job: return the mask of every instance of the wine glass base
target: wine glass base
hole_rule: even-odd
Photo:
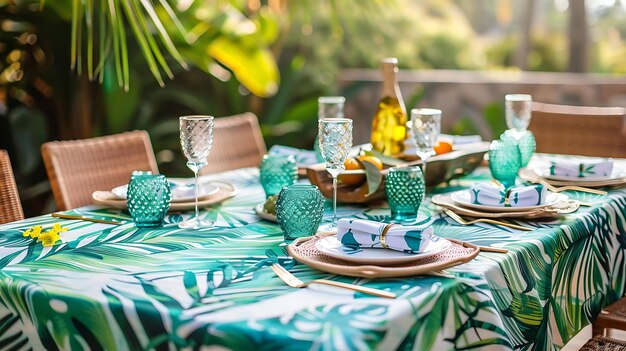
[[[197,220],[196,218],[192,218],[188,220],[178,223],[178,227],[184,229],[198,229],[212,227],[214,226],[214,222],[209,220],[201,220],[203,219]]]
[[[318,232],[331,233],[337,233],[338,231],[338,230],[337,226],[332,224],[333,223],[327,223],[320,226],[319,225]]]

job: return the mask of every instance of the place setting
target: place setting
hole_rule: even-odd
[[[426,167],[422,166],[391,167],[386,175],[384,192],[389,206],[389,214],[383,222],[353,218],[336,218],[336,199],[333,198],[333,216],[330,223],[320,226],[324,211],[323,197],[317,185],[297,184],[284,186],[279,193],[275,208],[277,221],[283,232],[289,254],[299,262],[326,272],[349,276],[372,278],[409,276],[427,274],[440,274],[441,270],[472,260],[481,250],[506,253],[506,249],[482,247],[469,243],[442,237],[442,233],[436,233],[430,217],[418,219],[419,208],[424,198],[426,186],[425,175]],[[326,167],[335,180],[342,171],[342,167],[351,147],[352,120],[325,120],[319,120],[320,150],[326,162]],[[431,155],[439,133],[441,113],[428,110],[423,113],[414,109],[410,125],[415,126],[414,134],[423,159]]]
[[[209,177],[199,177],[199,172],[207,163],[207,159],[213,143],[214,116],[183,116],[179,118],[181,147],[187,160],[187,167],[194,172],[194,179],[178,178],[171,178],[161,174],[154,174],[150,171],[133,171],[128,184],[117,186],[109,190],[96,191],[92,193],[92,199],[95,204],[116,209],[124,209],[129,211],[137,227],[155,227],[163,225],[166,212],[177,212],[195,210],[195,216],[177,224],[182,228],[200,229],[213,226],[213,222],[202,218],[198,209],[219,204],[237,195],[237,188],[232,184],[223,180],[216,180]]]
[[[607,187],[620,187],[626,185],[626,167],[620,163],[616,163],[612,158],[598,158],[579,156],[551,156],[538,159],[525,168],[520,171],[520,177],[525,180],[532,182],[539,182],[555,189],[560,188],[602,195],[606,195],[606,192],[594,188]]]
[[[236,195],[236,190],[235,186],[225,181],[207,180],[200,180],[198,186],[198,206],[203,207],[218,204]],[[183,178],[167,178],[171,190],[170,211],[182,211],[193,210],[195,207],[196,195],[193,182]],[[95,204],[101,205],[112,208],[127,209],[128,191],[129,185],[125,184],[114,188],[108,191],[96,191],[92,194],[92,198]]]
[[[488,155],[489,169],[493,178],[491,182],[479,182],[472,184],[470,188],[446,194],[439,194],[432,197],[432,203],[441,206],[450,217],[461,224],[465,225],[469,222],[483,221],[516,229],[525,230],[532,230],[523,226],[506,222],[493,221],[492,218],[524,218],[528,219],[558,217],[578,210],[580,203],[549,184],[538,182],[539,184],[520,182],[518,176],[524,180],[522,173],[530,163],[536,148],[536,142],[532,133],[526,129],[530,121],[530,108],[532,101],[531,95],[515,94],[505,96],[506,114],[506,122],[510,129],[504,132],[498,140],[494,140],[490,145]],[[479,220],[467,221],[463,220],[459,215],[470,216]]]

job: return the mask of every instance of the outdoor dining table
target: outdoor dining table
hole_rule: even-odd
[[[252,208],[265,200],[257,169],[247,168],[210,176],[233,183],[239,191],[236,197],[200,213],[215,221],[215,227],[201,230],[178,229],[177,223],[191,214],[170,213],[163,227],[137,229],[126,212],[93,206],[79,208],[66,213],[124,222],[119,225],[60,219],[45,215],[0,226],[0,349],[96,349],[115,350],[138,349],[198,349],[207,344],[235,350],[365,350],[376,349],[435,350],[488,348],[550,350],[559,348],[598,315],[600,309],[624,295],[626,286],[626,189],[614,188],[605,196],[568,191],[569,197],[593,204],[559,218],[513,221],[535,230],[524,231],[482,223],[462,227],[427,200],[421,206],[418,221],[431,223],[439,236],[508,249],[508,254],[482,252],[472,261],[446,270],[443,274],[369,280],[329,274],[298,263],[288,256],[283,236],[278,224],[259,219]],[[300,290],[285,285],[269,267],[278,262],[303,281],[324,278],[395,292],[396,299],[380,298],[344,289],[315,285]],[[60,235],[63,243],[46,248],[21,234],[33,225],[49,226],[59,222],[70,229]],[[340,206],[338,216],[389,221],[389,211],[384,205]],[[489,170],[480,167],[476,172],[433,190],[440,193],[468,187],[473,181],[489,179]],[[330,220],[330,204],[325,219]]]

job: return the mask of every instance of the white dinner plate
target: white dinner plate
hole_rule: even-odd
[[[379,264],[383,265],[398,264],[425,258],[441,252],[450,246],[451,242],[445,239],[441,238],[437,241],[432,241],[422,253],[406,253],[389,249],[377,248],[352,248],[345,246],[339,241],[335,235],[319,240],[315,243],[315,247],[321,252],[326,255],[343,260],[357,263],[370,264]]]
[[[613,169],[611,176],[593,176],[577,177],[565,176],[551,175],[549,168],[545,167],[538,167],[533,169],[534,172],[541,177],[548,179],[562,181],[568,181],[575,182],[579,181],[592,182],[601,182],[618,179],[626,178],[626,171],[619,169]]]
[[[451,199],[456,203],[461,206],[489,212],[523,212],[530,211],[554,205],[569,199],[568,195],[548,191],[547,194],[545,204],[530,206],[510,207],[483,205],[475,204],[471,202],[471,197],[470,190],[461,190],[451,194]]]
[[[256,214],[261,218],[269,221],[276,222],[277,222],[277,219],[275,214],[271,214],[266,212],[264,212],[263,207],[264,207],[264,203],[259,203],[254,209]]]
[[[172,194],[172,202],[184,202],[195,201],[194,182],[189,183],[175,182],[170,180],[170,187]],[[204,198],[208,196],[216,194],[219,190],[219,186],[209,181],[202,182],[200,179],[199,185],[199,193],[198,198]],[[127,199],[128,184],[127,184],[113,188],[111,191],[114,195],[121,199]]]

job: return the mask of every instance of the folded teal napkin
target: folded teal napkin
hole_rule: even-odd
[[[311,165],[315,164],[319,162],[316,155],[315,151],[311,150],[300,149],[292,147],[280,145],[274,145],[269,149],[268,154],[271,155],[293,155],[298,165]]]
[[[338,229],[337,238],[344,245],[353,248],[387,248],[408,253],[418,253],[423,252],[430,243],[444,240],[434,235],[432,226],[423,225],[413,226],[390,225],[386,223],[382,223],[373,221],[356,219],[340,219],[337,224]]]
[[[543,185],[539,184],[509,188],[507,191],[503,186],[499,186],[489,183],[475,183],[470,187],[471,201],[472,204],[505,207],[520,207],[540,205],[546,202],[547,190]]]
[[[579,161],[568,159],[555,159],[550,161],[550,175],[572,177],[580,177],[582,178],[587,177],[610,176],[613,170],[613,159],[600,159]]]

